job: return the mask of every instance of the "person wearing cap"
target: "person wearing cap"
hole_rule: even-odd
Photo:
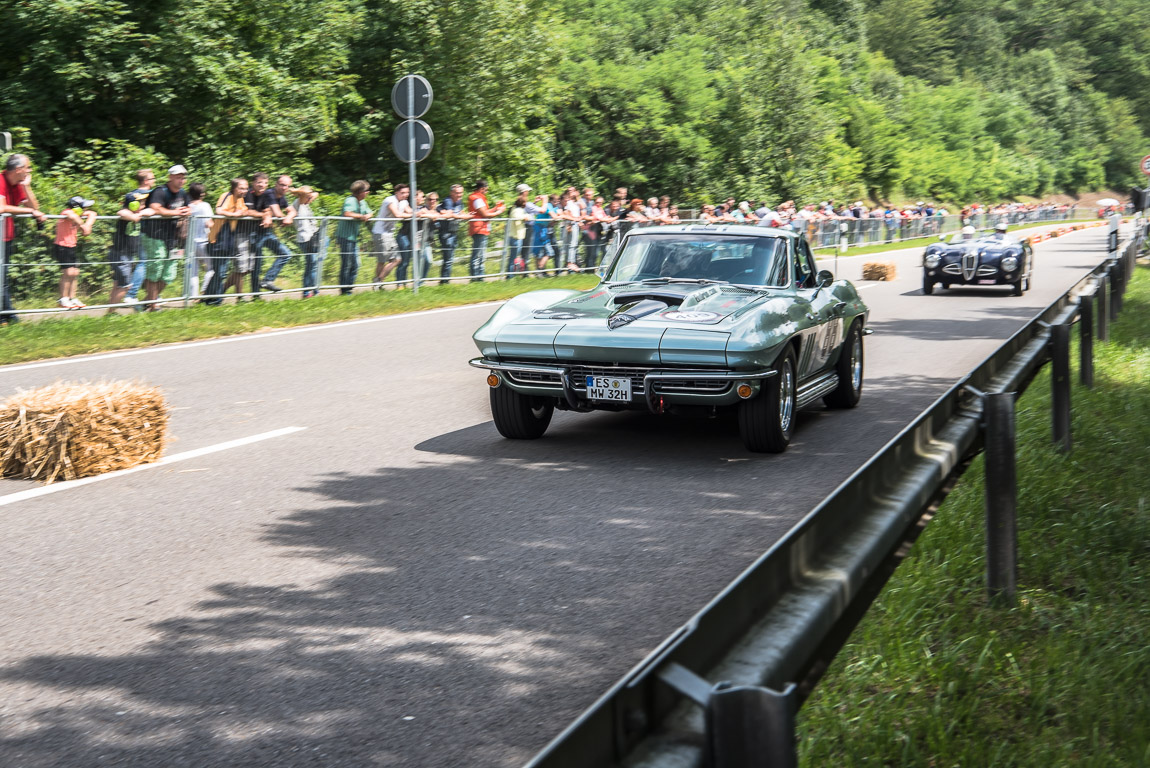
[[[144,168],[136,171],[134,175],[138,187],[125,195],[119,210],[111,248],[108,253],[113,283],[109,299],[109,304],[137,304],[137,296],[146,274],[140,243],[141,222],[153,214],[146,201],[155,185],[155,175],[152,169]]]
[[[78,248],[78,234],[90,235],[96,214],[92,207],[95,201],[79,196],[73,196],[67,202],[56,224],[53,254],[61,269],[59,284],[60,297],[58,301],[59,306],[66,309],[80,309],[86,306],[75,297],[76,282],[79,272],[79,266],[77,258]]]
[[[490,235],[490,225],[488,220],[498,216],[504,212],[505,208],[503,201],[498,201],[494,208],[488,206],[486,194],[489,184],[480,178],[475,184],[473,192],[468,196],[469,231],[472,241],[469,270],[473,282],[479,282],[485,272],[485,263],[487,243]]]
[[[38,209],[37,204],[31,194],[28,182],[31,169],[31,160],[23,154],[14,153],[7,157],[3,171],[0,175],[0,214],[5,213],[15,215],[30,214],[39,222],[43,222],[47,216]],[[12,312],[7,267],[0,267],[0,314],[0,325],[18,322],[17,316]],[[2,234],[6,256],[4,264],[10,264],[15,251],[16,242],[14,218],[10,216],[3,221]]]
[[[144,282],[146,311],[159,311],[158,300],[167,284],[175,278],[179,261],[183,255],[181,239],[177,219],[187,217],[190,213],[191,199],[184,187],[188,170],[182,165],[174,165],[168,171],[168,180],[166,184],[151,191],[147,199],[147,207],[153,211],[153,215],[143,221],[141,228],[141,234],[146,273]]]

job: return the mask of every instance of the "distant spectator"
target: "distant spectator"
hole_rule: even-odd
[[[450,187],[449,196],[439,204],[438,209],[441,215],[436,227],[442,255],[441,277],[440,284],[447,284],[451,276],[454,264],[454,254],[458,244],[458,238],[459,220],[467,216],[462,198],[464,190],[462,185],[454,184]]]
[[[302,295],[304,299],[316,296],[318,292],[318,287],[322,282],[322,267],[325,255],[322,247],[322,234],[319,221],[311,207],[319,195],[310,186],[303,186],[290,191],[295,198],[293,206],[296,212],[295,223],[297,243],[304,256],[303,286],[304,290]]]
[[[422,192],[417,192],[417,214],[420,219],[420,235],[418,248],[422,258],[418,277],[422,280],[429,277],[431,272],[433,260],[433,235],[442,216],[438,210],[440,202],[438,193],[432,190],[424,198]]]
[[[603,246],[605,248],[618,239],[619,233],[618,221],[627,214],[621,201],[617,199],[613,199],[607,206],[604,211],[604,215],[606,219],[604,226],[604,239]]]
[[[244,293],[244,277],[250,273],[252,266],[249,244],[251,235],[240,223],[245,218],[249,221],[259,213],[248,209],[245,200],[249,187],[248,181],[243,177],[231,179],[229,190],[220,196],[215,207],[215,215],[208,232],[208,251],[211,258],[210,276],[203,293],[208,296],[203,302],[214,306],[222,303],[222,296],[229,287],[234,287],[237,294]]]
[[[549,263],[558,263],[552,235],[553,222],[558,214],[558,196],[554,195],[548,196],[538,195],[535,202],[539,209],[535,219],[532,250],[534,255],[537,269],[545,272]]]
[[[560,218],[564,220],[563,259],[568,271],[576,271],[580,269],[578,254],[579,237],[583,215],[582,208],[574,188],[569,188],[563,204]]]
[[[196,182],[188,186],[191,214],[191,225],[195,251],[193,264],[196,269],[191,281],[193,296],[206,291],[207,285],[211,278],[211,259],[208,253],[208,232],[212,214],[212,208],[203,198],[206,191],[204,183]],[[204,274],[201,288],[198,278],[201,268]]]
[[[17,214],[30,214],[39,222],[43,222],[46,218],[29,194],[29,177],[31,170],[31,162],[27,156],[13,153],[6,160],[4,170],[0,175],[0,213]],[[13,218],[9,217],[4,222],[3,238],[5,249],[5,266],[0,269],[0,313],[11,313],[12,309],[10,294],[8,264],[12,264],[12,257],[16,254],[15,223]],[[0,314],[0,324],[14,324],[19,320],[15,314]]]
[[[469,225],[469,232],[472,242],[469,271],[473,282],[481,280],[485,270],[486,249],[490,231],[489,219],[501,215],[505,209],[504,201],[498,201],[493,209],[488,206],[486,194],[489,184],[481,179],[476,182],[473,192],[468,196],[468,211],[471,218]]]
[[[678,207],[674,205],[670,205],[668,210],[667,221],[668,224],[680,224],[681,222]]]
[[[151,169],[139,169],[135,175],[137,188],[124,196],[118,216],[109,255],[113,284],[109,300],[109,304],[136,304],[138,291],[143,282],[145,274],[145,263],[141,256],[142,248],[140,241],[141,221],[155,212],[147,206],[147,199],[155,183],[155,175]]]
[[[159,311],[158,300],[167,284],[173,280],[183,253],[178,218],[184,219],[184,224],[190,211],[190,199],[184,187],[187,171],[183,165],[175,165],[168,170],[168,182],[150,193],[146,203],[155,213],[143,222],[141,232],[144,255],[146,262],[145,291],[148,304],[146,311]]]
[[[373,249],[376,259],[374,279],[377,288],[381,286],[387,275],[401,263],[401,254],[397,234],[402,219],[409,218],[411,213],[408,201],[410,190],[408,183],[395,184],[392,195],[387,196],[382,203],[375,221],[372,226]]]
[[[263,181],[257,184],[251,195],[259,195],[254,206],[249,202],[249,206],[264,213],[265,219],[257,233],[256,240],[253,246],[256,268],[252,278],[259,288],[277,293],[281,289],[275,284],[275,280],[291,258],[291,253],[276,235],[276,227],[292,226],[296,213],[288,198],[292,185],[292,178],[285,174],[278,176],[276,184],[270,189],[266,189],[267,179],[266,174],[256,174],[263,177]],[[265,248],[270,248],[277,255],[271,266],[260,281],[259,272],[262,265],[262,253]],[[260,186],[264,186],[264,191],[260,191]]]
[[[525,184],[521,184],[517,186],[517,193],[523,191],[521,188],[525,187],[528,197],[524,207],[526,215],[525,237],[520,249],[519,256],[523,261],[525,265],[529,265],[533,252],[533,247],[535,232],[534,222],[542,209],[538,203],[530,194],[532,190],[530,186]]]
[[[526,235],[527,225],[526,221],[527,217],[526,206],[528,200],[529,188],[520,192],[514,201],[509,215],[508,250],[508,257],[509,261],[507,279],[511,278],[513,273],[522,273],[527,269],[524,259],[520,255],[520,250]]]
[[[348,196],[344,200],[341,213],[346,220],[339,221],[336,232],[341,257],[340,274],[340,291],[342,295],[351,294],[360,265],[358,236],[362,224],[371,218],[371,211],[365,200],[371,186],[364,180],[356,180],[351,185]]]
[[[632,228],[637,224],[643,223],[647,221],[646,217],[642,214],[643,201],[637,198],[630,201],[629,207],[617,221],[618,236],[621,238]]]
[[[400,222],[397,237],[401,259],[397,271],[397,280],[401,283],[408,281],[408,269],[411,268],[413,279],[416,274],[421,276],[426,275],[430,267],[430,257],[426,263],[420,264],[425,255],[425,247],[429,247],[430,239],[427,229],[430,225],[429,219],[433,212],[426,208],[423,191],[415,190],[414,208],[416,215],[422,219],[417,230],[413,232],[411,215],[413,208],[405,206],[404,216]]]
[[[95,201],[74,195],[67,202],[61,213],[62,217],[56,223],[53,255],[61,269],[59,284],[60,297],[58,301],[59,306],[66,309],[82,309],[85,305],[75,297],[76,281],[79,273],[78,250],[78,234],[90,235],[96,214],[92,207]]]

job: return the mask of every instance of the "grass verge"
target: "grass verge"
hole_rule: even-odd
[[[1072,394],[1074,451],[1064,456],[1051,446],[1049,366],[1018,403],[1019,551],[1019,603],[1010,609],[988,607],[984,587],[983,458],[977,459],[899,568],[799,715],[802,765],[999,766],[1150,766],[1150,508],[1150,266],[1139,266],[1109,344],[1096,344],[1096,388],[1076,387]]]
[[[358,293],[348,296],[321,296],[303,301],[290,299],[254,302],[213,307],[199,306],[156,313],[123,314],[98,317],[61,317],[0,327],[0,365],[184,341],[206,339],[271,329],[315,324],[507,299],[530,290],[557,288],[587,290],[599,281],[595,275],[569,275],[543,280],[529,279],[503,280],[431,287],[415,294],[411,291],[387,291]]]

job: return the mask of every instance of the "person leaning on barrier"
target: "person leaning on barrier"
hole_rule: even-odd
[[[229,190],[221,195],[215,207],[216,218],[212,220],[208,234],[208,251],[211,258],[210,277],[203,292],[210,297],[204,300],[205,304],[216,305],[222,303],[221,295],[230,287],[235,287],[237,295],[243,292],[244,275],[250,270],[250,256],[246,247],[241,254],[239,244],[249,236],[239,225],[240,219],[259,215],[253,211],[249,211],[245,202],[245,196],[248,190],[248,183],[245,178],[239,177],[231,180]]]
[[[311,208],[312,203],[318,198],[318,194],[309,185],[290,190],[295,199],[293,206],[296,212],[295,222],[297,243],[304,256],[303,286],[304,290],[302,295],[304,299],[316,296],[322,280],[322,266],[325,255],[322,251],[322,234],[318,220]]]
[[[167,284],[173,280],[183,253],[179,223],[176,219],[181,219],[186,224],[186,218],[190,212],[190,198],[184,187],[187,171],[183,165],[175,165],[168,170],[169,179],[166,184],[153,190],[147,200],[148,207],[154,211],[154,215],[143,222],[141,232],[144,255],[146,261],[145,298],[149,303],[145,311],[159,311],[159,306],[157,302]]]
[[[141,222],[155,213],[147,204],[147,199],[155,185],[155,173],[146,167],[135,172],[137,188],[126,194],[118,212],[112,245],[108,253],[113,283],[109,299],[109,304],[136,304],[138,291],[144,280],[146,268],[142,255],[140,238]]]
[[[365,200],[370,189],[369,183],[364,180],[356,180],[351,184],[349,194],[344,200],[340,214],[346,219],[339,221],[336,231],[336,235],[341,257],[340,272],[340,295],[351,295],[360,264],[358,237],[362,224],[371,218],[371,211]]]
[[[462,184],[453,184],[450,188],[448,197],[441,202],[437,209],[440,214],[440,220],[436,222],[436,230],[442,252],[441,285],[447,284],[451,276],[454,264],[454,255],[458,242],[459,220],[469,217],[464,209],[463,196],[464,190]]]
[[[212,267],[211,258],[208,252],[208,232],[212,217],[212,206],[204,200],[206,189],[204,183],[196,182],[188,186],[191,214],[190,224],[195,251],[192,263],[194,271],[191,282],[192,294],[197,296],[206,291],[212,275]],[[202,284],[199,276],[203,272]]]
[[[263,192],[256,210],[271,211],[270,216],[265,213],[266,222],[258,232],[256,242],[253,248],[256,259],[256,270],[253,274],[253,290],[257,287],[277,293],[280,289],[274,282],[291,257],[291,253],[275,234],[276,226],[291,227],[297,213],[288,198],[292,185],[292,178],[286,174],[281,174],[273,187]],[[262,260],[262,250],[270,247],[277,256],[262,279],[259,278],[259,271]],[[267,181],[266,174],[256,174],[264,177],[264,186]]]
[[[56,222],[53,255],[61,269],[59,284],[60,297],[58,301],[59,306],[66,309],[81,309],[87,306],[75,297],[76,283],[79,272],[78,254],[79,250],[79,235],[89,236],[97,213],[92,208],[96,202],[79,196],[74,196],[69,199]]]
[[[493,208],[488,206],[486,194],[489,185],[482,178],[476,182],[473,192],[468,196],[469,232],[472,244],[469,266],[469,272],[472,282],[480,281],[485,272],[485,263],[487,243],[490,235],[490,225],[488,220],[503,214],[506,205],[500,199]]]
[[[33,216],[37,222],[43,222],[46,217],[39,209],[30,192],[29,179],[31,168],[31,163],[28,157],[21,154],[13,153],[6,159],[4,169],[0,176],[0,214],[10,214],[3,221],[3,236],[5,256],[4,265],[0,270],[0,324],[16,323],[18,319],[12,311],[9,277],[11,273],[7,265],[11,264],[16,251],[15,226],[13,215],[27,214]]]
[[[410,193],[409,184],[401,183],[394,186],[393,194],[386,197],[381,206],[372,227],[373,250],[377,261],[375,269],[374,281],[378,290],[386,276],[401,263],[400,247],[396,236],[398,221],[406,217],[410,217],[411,210],[407,201]]]

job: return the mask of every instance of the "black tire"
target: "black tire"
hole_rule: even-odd
[[[500,434],[508,439],[537,439],[545,433],[554,413],[554,403],[548,398],[527,396],[514,391],[503,382],[498,386],[490,389],[490,402],[493,419]]]
[[[1025,289],[1023,284],[1024,282],[1024,278],[1020,278],[1019,280],[1011,284],[1012,286],[1012,290],[1011,292],[1013,296],[1023,296]]]
[[[854,408],[860,400],[863,387],[864,367],[864,347],[861,321],[856,320],[849,329],[841,347],[836,369],[839,379],[838,387],[823,398],[826,405],[832,408]]]
[[[765,380],[758,397],[741,403],[738,414],[740,434],[747,449],[756,452],[781,453],[786,449],[792,436],[797,409],[795,398],[797,386],[797,372],[793,348],[789,347],[776,364],[777,375]]]
[[[928,296],[933,294],[934,286],[934,282],[927,277],[924,276],[923,282],[923,286],[922,290],[923,294]]]

